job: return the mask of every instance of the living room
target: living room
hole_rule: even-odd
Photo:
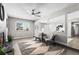
[[[2,49],[2,51],[7,52],[3,54],[22,55],[75,55],[73,54],[77,55],[79,54],[78,49],[79,47],[74,47],[73,43],[71,41],[72,41],[71,37],[72,39],[71,32],[72,34],[71,30],[72,32],[71,25],[72,23],[69,22],[74,21],[78,22],[77,21],[79,20],[72,20],[74,19],[78,19],[79,17],[78,15],[79,11],[79,5],[78,3],[74,4],[76,3],[2,3],[1,6],[3,5],[4,6],[5,14],[5,19],[4,23],[0,25],[0,27],[4,27],[1,32],[2,34],[3,32],[5,33],[0,35],[4,37],[5,37],[3,41],[6,41],[3,43],[1,43],[6,47]],[[70,44],[69,46],[70,42],[72,43],[71,46]],[[4,51],[7,50],[8,50],[8,52]],[[8,48],[6,48],[7,45]],[[2,41],[2,38],[1,39]]]

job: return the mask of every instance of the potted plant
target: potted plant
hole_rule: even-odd
[[[2,45],[0,45],[0,55],[5,55],[5,54],[2,50],[3,46],[2,48]]]
[[[12,41],[12,36],[10,35],[8,35],[8,42],[11,43]]]

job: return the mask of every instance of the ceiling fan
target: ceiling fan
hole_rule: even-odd
[[[35,9],[32,9],[32,15],[34,15],[38,17],[40,17],[40,13],[42,12],[38,11],[40,12],[35,12]]]

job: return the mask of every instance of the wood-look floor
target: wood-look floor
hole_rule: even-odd
[[[67,38],[71,40],[68,44],[70,47],[77,49],[79,49],[79,37],[74,37],[70,38]]]

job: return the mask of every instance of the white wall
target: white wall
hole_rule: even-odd
[[[0,32],[4,32],[6,29],[6,23],[7,15],[5,11],[5,15],[4,18],[5,16],[4,21],[1,21],[0,19]]]
[[[33,21],[26,20],[15,18],[9,17],[7,21],[9,21],[7,23],[9,34],[13,36],[14,39],[21,38],[33,37],[34,29],[34,25]],[[17,31],[15,28],[16,21],[22,21],[28,23],[30,27],[28,28],[30,28],[29,31]]]
[[[65,31],[65,15],[60,15],[62,16],[59,16],[55,18],[50,19],[49,21],[49,25],[50,29],[52,32],[57,30],[56,29],[57,26],[62,24]]]
[[[71,21],[67,21],[67,37],[71,37]]]
[[[0,32],[4,32],[4,31],[6,28],[6,20],[2,21],[0,19]]]
[[[74,11],[74,12],[68,14],[68,19],[74,19],[79,18],[79,9],[78,11]]]
[[[4,18],[5,16],[4,21],[1,21],[0,19],[0,33],[4,32],[5,40],[6,41],[8,41],[7,38],[6,26],[6,20],[8,17],[7,18],[7,13],[6,12],[4,7],[4,9],[5,13]]]

